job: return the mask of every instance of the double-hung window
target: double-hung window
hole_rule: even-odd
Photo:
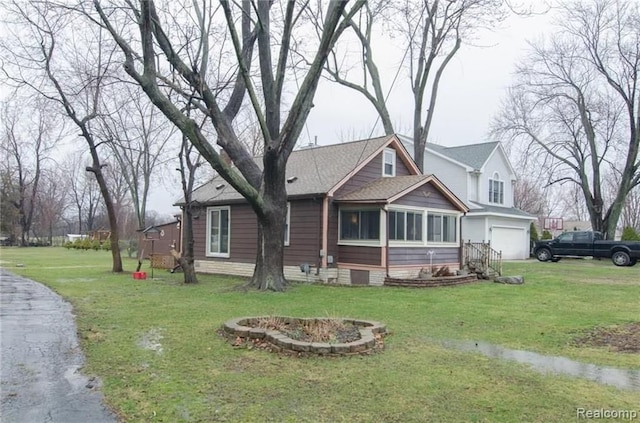
[[[396,175],[396,150],[388,148],[384,150],[383,155],[383,177],[392,177]]]
[[[393,210],[389,212],[389,241],[422,241],[423,237],[423,212],[403,211],[397,211]]]
[[[229,257],[230,245],[230,207],[213,207],[207,209],[207,248],[206,255],[214,257]]]
[[[380,240],[380,210],[340,210],[340,240],[353,241],[366,240],[364,241]]]
[[[427,242],[432,243],[457,243],[457,216],[429,212],[427,216]]]
[[[498,172],[495,172],[493,176],[489,181],[489,203],[504,204],[504,181],[501,181]]]

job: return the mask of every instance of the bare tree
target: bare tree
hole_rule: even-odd
[[[78,131],[85,142],[91,158],[91,165],[85,169],[94,174],[102,195],[109,219],[111,231],[111,245],[118,245],[118,224],[110,193],[102,171],[103,165],[98,151],[100,144],[95,135],[96,118],[100,114],[101,96],[105,85],[112,81],[114,70],[112,57],[116,47],[106,38],[101,28],[83,26],[77,15],[69,13],[65,7],[57,7],[52,1],[44,0],[19,1],[15,0],[3,3],[3,12],[10,17],[11,22],[6,27],[8,35],[0,45],[3,58],[2,69],[6,80],[17,87],[29,89],[56,104]],[[122,272],[122,263],[119,248],[112,248],[112,272]]]
[[[403,60],[407,68],[413,99],[413,128],[414,158],[420,169],[424,167],[424,151],[435,113],[440,81],[449,63],[459,50],[464,40],[470,41],[479,28],[492,26],[506,16],[506,2],[502,0],[419,1],[404,0],[395,2],[379,1],[367,2],[357,18],[349,22],[361,49],[358,59],[361,72],[354,72],[349,63],[353,63],[354,57],[334,49],[325,65],[325,70],[331,80],[360,93],[372,104],[379,116],[385,133],[391,134],[396,132],[387,103],[390,88],[385,90],[375,55],[376,45],[375,37],[385,27],[407,47]],[[316,22],[316,28],[321,27],[321,22]]]
[[[68,192],[68,180],[62,177],[60,170],[57,167],[43,172],[41,183],[41,188],[37,194],[37,200],[36,225],[43,232],[47,234],[48,244],[53,245],[54,228],[60,226],[69,203]]]
[[[621,227],[631,227],[636,229],[636,231],[640,231],[640,187],[636,186],[629,194],[627,197],[625,205],[622,212],[622,222]]]
[[[212,36],[215,7],[207,2],[182,4],[174,11],[166,2],[159,8],[154,1],[141,1],[137,4],[93,0],[101,21],[119,45],[125,56],[125,71],[140,85],[151,100],[180,130],[219,174],[245,198],[256,213],[258,224],[258,237],[256,263],[251,285],[260,289],[283,290],[286,283],[283,272],[284,226],[286,215],[285,167],[311,109],[316,88],[329,51],[363,2],[359,0],[347,11],[347,1],[331,0],[326,10],[322,36],[312,63],[297,93],[290,104],[288,116],[282,117],[283,89],[286,81],[292,36],[301,15],[310,11],[308,3],[301,6],[294,2],[279,3],[243,0],[240,5],[221,0],[220,8],[224,15],[221,27],[225,32]],[[246,91],[264,138],[263,168],[254,161],[250,152],[240,140],[231,123],[240,109]],[[217,143],[233,161],[235,168],[224,162],[194,118],[188,116],[183,104],[171,101],[164,87],[178,90],[187,101],[196,100],[197,111],[205,115],[217,134]],[[219,43],[231,39],[232,53],[237,67],[230,73],[236,77],[214,80],[207,70],[222,67],[222,62],[209,63],[211,50],[222,48]],[[255,43],[257,46],[261,97],[250,71]],[[279,19],[272,20],[272,7],[282,7]],[[133,30],[126,25],[136,23],[139,39],[132,38]],[[227,86],[230,79],[232,88],[221,93],[221,86]],[[198,34],[184,42],[189,33]],[[180,25],[175,25],[177,17],[181,15]]]
[[[640,14],[637,3],[618,2],[611,0],[591,0],[566,2],[557,23],[557,32],[551,41],[531,46],[531,52],[518,69],[518,84],[511,89],[503,111],[496,121],[495,133],[525,146],[527,154],[540,158],[548,177],[548,184],[571,182],[578,186],[586,203],[593,229],[604,233],[612,240],[627,195],[640,181],[638,150],[640,142],[640,98],[638,82],[640,67]],[[613,171],[619,172],[620,178],[611,202],[607,204],[603,190],[603,177]]]
[[[514,187],[514,207],[515,207],[539,218],[543,217],[547,215],[548,208],[545,194],[537,181],[524,178],[520,178],[516,180]]]
[[[103,101],[108,104],[104,109],[113,111],[109,114],[104,114],[100,117],[101,125],[100,136],[110,148],[113,158],[128,187],[130,197],[136,216],[138,229],[144,229],[148,196],[153,180],[154,173],[162,163],[165,148],[176,132],[175,127],[151,104],[138,87],[127,84],[119,84]]]
[[[182,252],[178,259],[180,265],[183,271],[185,284],[198,283],[194,265],[194,250],[193,215],[194,205],[192,199],[192,194],[196,177],[196,173],[202,164],[200,160],[200,155],[193,151],[195,147],[188,140],[186,136],[183,136],[181,147],[179,154],[179,166],[178,170],[180,174],[182,191],[184,196],[183,217],[181,222],[182,228]]]
[[[67,185],[69,191],[70,201],[70,207],[75,208],[77,224],[76,229],[78,234],[82,234],[84,229],[91,232],[94,228],[94,223],[100,197],[100,192],[94,177],[88,177],[88,173],[85,169],[86,156],[82,151],[71,155],[62,165],[66,179],[68,180]]]
[[[5,161],[7,179],[3,189],[6,193],[6,198],[17,211],[21,246],[28,246],[29,236],[37,206],[37,199],[41,189],[40,183],[46,160],[49,159],[52,150],[61,137],[60,128],[54,116],[47,113],[47,103],[40,101],[30,102],[15,101],[2,104],[2,114],[3,130],[1,147]]]

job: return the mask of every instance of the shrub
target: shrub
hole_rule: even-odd
[[[547,230],[543,230],[542,237],[543,240],[549,239],[553,239],[553,235]]]
[[[101,249],[107,251],[111,251],[111,242],[109,238],[107,238],[102,244]]]
[[[97,251],[101,249],[101,245],[99,240],[98,239],[94,239],[90,244],[90,248],[94,250],[95,251]]]
[[[530,240],[532,244],[536,241],[539,240],[539,237],[536,226],[533,222],[530,225]]]
[[[65,248],[68,250],[74,247],[73,243],[70,241],[68,241],[64,243],[63,246]]]
[[[629,226],[624,228],[622,233],[621,240],[626,241],[640,241],[640,235],[636,229],[632,227]]]
[[[92,241],[87,238],[86,238],[81,241],[80,246],[81,249],[86,251],[87,250],[91,249],[92,245]]]

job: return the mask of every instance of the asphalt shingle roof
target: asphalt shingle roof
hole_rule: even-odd
[[[303,149],[292,152],[288,160],[286,175],[287,179],[297,177],[295,181],[287,184],[287,194],[291,196],[327,193],[332,188],[360,164],[368,159],[377,150],[390,141],[393,135],[345,143]],[[244,198],[220,176],[216,176],[215,178],[199,187],[193,193],[193,200],[203,204],[236,200]],[[255,159],[258,165],[262,168],[262,161],[260,157]]]
[[[494,150],[499,144],[499,142],[486,142],[488,143],[474,144],[452,147],[445,147],[437,144],[427,143],[426,147],[430,149],[471,167],[474,169],[481,169],[484,164]]]
[[[431,178],[431,175],[407,175],[409,176],[382,177],[371,182],[356,190],[336,198],[339,201],[370,201],[372,202],[385,201],[426,179]]]

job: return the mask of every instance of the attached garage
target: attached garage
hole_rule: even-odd
[[[528,259],[528,239],[526,229],[522,228],[492,226],[490,231],[491,235],[491,245],[494,250],[502,251],[502,259],[513,260]]]

